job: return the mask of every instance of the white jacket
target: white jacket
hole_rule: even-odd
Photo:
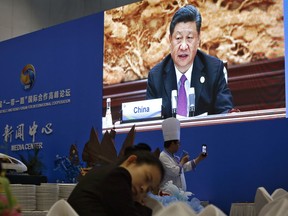
[[[172,180],[174,185],[175,185],[180,188],[184,191],[186,191],[186,184],[184,172],[189,171],[190,171],[195,168],[195,164],[193,161],[189,161],[183,165],[183,167],[182,168],[179,162],[180,162],[178,157],[174,155],[174,157],[169,153],[165,150],[160,153],[160,154],[159,158],[163,165],[165,170],[165,175],[163,180],[161,186],[164,186],[166,182],[170,181]]]

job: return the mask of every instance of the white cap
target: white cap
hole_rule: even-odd
[[[162,130],[164,141],[176,140],[180,140],[180,121],[177,119],[173,117],[165,119],[162,123]]]

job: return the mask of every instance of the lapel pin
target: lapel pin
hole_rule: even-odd
[[[200,77],[200,82],[203,84],[205,81],[205,77],[203,76]]]

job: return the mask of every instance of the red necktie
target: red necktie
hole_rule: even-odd
[[[178,94],[177,112],[177,113],[182,116],[187,116],[187,98],[185,88],[185,82],[187,79],[185,75],[183,74],[180,79],[180,86]]]

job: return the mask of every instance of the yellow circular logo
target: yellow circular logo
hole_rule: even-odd
[[[34,84],[36,75],[35,69],[33,65],[32,64],[28,64],[22,69],[21,74],[20,80],[24,88],[24,90],[28,90],[32,88]]]

